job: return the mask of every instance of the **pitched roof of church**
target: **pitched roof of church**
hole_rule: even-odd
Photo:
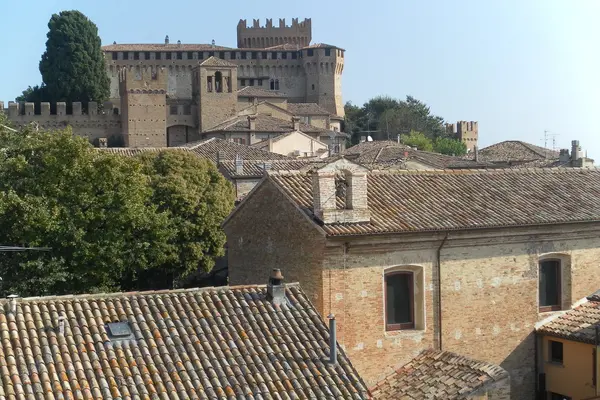
[[[509,375],[507,371],[495,365],[470,359],[447,351],[426,350],[371,389],[371,393],[374,400],[402,399],[410,400],[433,399],[448,400],[465,399],[478,390],[493,383],[508,379]]]
[[[526,161],[557,159],[559,156],[559,152],[548,149],[525,142],[516,140],[509,140],[497,143],[479,150],[478,153],[480,160],[495,162]]]
[[[255,117],[255,127],[254,131],[261,132],[284,133],[294,131],[294,127],[292,121],[261,114],[257,114]],[[246,132],[250,131],[247,114],[242,116],[237,116],[225,121],[206,131],[203,133],[220,132]],[[330,133],[331,131],[302,123],[300,123],[300,131],[307,133]]]
[[[296,115],[330,115],[331,113],[315,103],[288,103],[287,108],[288,111]]]
[[[287,97],[282,93],[277,91],[271,90],[267,90],[259,87],[253,86],[246,86],[238,90],[238,97],[251,97],[272,98],[276,98]]]
[[[597,327],[600,327],[600,296],[597,292],[587,298],[587,301],[557,317],[544,324],[540,327],[536,329],[538,333],[584,343],[595,344],[596,336],[595,331]]]
[[[201,63],[200,62],[200,66],[207,67],[233,67],[237,68],[238,66],[237,65],[217,57],[211,56]]]
[[[169,43],[171,44],[157,43],[155,44],[147,43],[145,44],[111,44],[102,46],[102,51],[177,51],[209,51],[230,50],[234,50],[230,47],[214,46],[211,44],[185,44]]]
[[[5,339],[0,349],[0,398],[90,399],[252,399],[307,398],[363,399],[368,396],[365,386],[342,349],[338,348],[338,364],[332,365],[327,362],[330,350],[328,329],[316,310],[297,284],[288,284],[284,304],[276,305],[267,299],[265,286],[226,287],[131,293],[121,293],[17,299],[14,308],[8,300],[0,301],[0,335]]]
[[[328,235],[356,235],[427,231],[442,231],[524,226],[600,221],[600,169],[563,168],[540,169],[450,170],[409,170],[373,171],[367,174],[367,196],[371,222],[324,224],[313,214],[313,188],[310,174],[303,172],[269,172],[269,179],[306,213],[316,221]]]
[[[237,173],[234,160],[220,161],[219,167],[226,177],[236,178],[240,177],[251,178],[262,177],[266,171],[287,171],[302,170],[314,164],[309,161],[297,160],[243,160],[242,173]]]

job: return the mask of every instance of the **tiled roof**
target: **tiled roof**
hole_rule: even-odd
[[[238,66],[237,65],[217,57],[211,56],[200,64],[201,66],[208,67],[233,67],[237,68]]]
[[[332,48],[339,49],[345,51],[345,50],[337,46],[333,45],[326,44],[322,43],[314,43],[316,44],[311,44],[308,46],[303,47],[303,49],[307,49],[324,48]]]
[[[264,89],[254,86],[246,86],[237,91],[238,97],[251,97],[272,98],[276,98],[287,97],[283,93],[276,91],[268,90]]]
[[[298,45],[296,44],[284,43],[286,44],[277,45],[265,48],[264,50],[270,50],[268,51],[275,50],[283,50],[292,51],[299,50],[302,48]]]
[[[240,174],[236,172],[235,161],[231,160],[227,160],[225,161],[221,161],[219,165],[225,176],[232,177],[259,177],[264,175],[265,169],[265,162],[268,166],[269,170],[274,171],[299,171],[309,167],[313,164],[309,161],[283,160],[270,161],[258,160],[244,160],[242,173]]]
[[[376,387],[371,389],[374,400],[409,399],[417,400],[430,399],[450,400],[470,398],[470,394],[492,383],[506,379],[510,376],[505,370],[498,366],[469,359],[450,352],[444,352],[433,350],[425,350],[418,356],[381,382]]]
[[[462,169],[475,168],[498,168],[494,164],[483,162],[476,162],[472,160],[430,152],[415,150],[408,146],[392,141],[372,141],[370,142],[363,142],[347,149],[344,152],[348,159],[352,160],[357,163],[373,168],[381,169],[386,168],[401,167],[403,162],[413,160],[437,169],[454,169],[458,168]]]
[[[262,114],[257,114],[255,120],[255,131],[260,132],[285,133],[294,131],[291,119],[289,120],[290,121]],[[246,132],[250,131],[248,124],[248,116],[241,116],[232,118],[204,132]],[[328,133],[331,131],[324,129],[315,127],[311,125],[300,123],[300,131],[307,133]]]
[[[575,341],[595,344],[595,331],[596,327],[600,327],[600,298],[597,296],[591,300],[580,305],[551,320],[537,329],[537,333],[563,338]]]
[[[211,138],[203,141],[188,143],[180,148],[186,148],[201,156],[217,162],[220,152],[222,160],[234,160],[238,155],[245,160],[290,160],[293,158],[276,153],[269,152],[264,150],[258,149],[245,145],[236,143],[226,140],[215,138]]]
[[[258,286],[209,288],[138,293],[107,294],[19,299],[14,314],[8,301],[4,300],[0,306],[0,334],[3,339],[0,349],[0,399],[293,399],[304,398],[361,399],[367,397],[364,385],[342,350],[338,348],[338,363],[334,366],[327,363],[329,334],[324,323],[310,302],[295,283],[287,287],[287,301],[277,307],[265,299],[266,289]],[[109,336],[105,323],[126,322],[118,337]],[[64,325],[59,322],[60,316],[65,318]]]
[[[481,161],[501,162],[522,161],[528,161],[550,159],[558,159],[559,155],[559,152],[548,149],[521,141],[510,140],[498,143],[479,150],[478,155]]]
[[[128,156],[133,156],[144,153],[158,153],[162,151],[172,151],[177,150],[190,152],[191,149],[180,147],[159,147],[153,148],[147,147],[149,148],[96,148],[100,151]]]
[[[232,48],[220,46],[213,46],[210,44],[176,44],[178,43],[162,44],[114,44],[102,46],[102,51],[161,51],[165,52],[186,51],[210,51],[229,50],[233,50]]]
[[[371,218],[370,223],[340,224],[327,224],[322,227],[328,235],[352,235],[420,231],[439,231],[583,222],[600,221],[600,169],[561,168],[543,169],[448,170],[415,170],[373,171],[369,173],[367,195]],[[271,180],[280,187],[308,214],[312,217],[313,203],[311,178],[308,173],[274,172],[269,174]]]
[[[296,115],[330,115],[330,112],[329,112],[317,104],[315,103],[288,103],[287,107],[288,111]]]

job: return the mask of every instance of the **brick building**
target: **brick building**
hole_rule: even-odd
[[[284,268],[286,275],[300,282],[321,315],[335,314],[338,320],[338,339],[369,386],[374,385],[427,348],[449,351],[498,365],[509,372],[513,399],[532,399],[536,390],[534,325],[540,320],[570,307],[574,301],[595,290],[600,276],[596,262],[600,255],[600,172],[592,169],[409,171],[371,171],[342,157],[313,171],[270,172],[223,223],[228,241],[230,282],[235,285],[263,279],[275,265]],[[547,260],[552,260],[554,269],[548,267]]]

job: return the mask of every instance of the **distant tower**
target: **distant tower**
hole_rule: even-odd
[[[344,106],[342,98],[342,75],[344,64],[344,54],[345,50],[332,46],[324,45],[320,45],[302,50],[302,58],[306,75],[306,102],[313,103],[317,103],[331,113],[340,117],[344,117]]]
[[[260,25],[260,19],[253,19],[253,27],[247,27],[247,20],[240,20],[238,24],[237,31],[238,48],[265,48],[285,44],[290,44],[302,47],[310,45],[312,37],[311,19],[306,19],[300,23],[298,18],[292,18],[292,26],[286,26],[285,19],[279,19],[279,26],[274,28],[272,19],[267,19],[264,27]]]
[[[194,69],[193,78],[193,95],[198,108],[198,122],[199,132],[202,132],[222,122],[227,119],[237,115],[237,65],[215,57],[210,57]]]
[[[166,125],[166,110],[167,72],[160,66],[137,66],[133,68],[124,68],[119,71],[119,89],[121,102],[122,122],[122,131],[126,147],[160,147],[167,146]]]
[[[446,124],[446,130],[448,135],[457,139],[465,143],[466,147],[469,152],[473,151],[478,144],[478,121],[459,121],[455,124]]]

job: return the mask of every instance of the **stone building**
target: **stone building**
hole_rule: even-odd
[[[600,171],[593,169],[563,168],[477,170],[372,171],[341,157],[317,169],[269,173],[222,224],[227,235],[230,281],[233,285],[263,280],[273,266],[284,267],[286,276],[299,281],[321,315],[335,314],[338,322],[338,339],[361,374],[371,387],[428,348],[447,351],[498,365],[510,373],[512,399],[531,399],[536,391],[534,326],[538,321],[568,308],[578,299],[594,291],[600,276],[596,263],[600,255]]]
[[[233,117],[250,114],[248,107],[267,103],[284,110],[285,119],[300,118],[309,126],[323,130],[339,130],[344,114],[341,82],[344,64],[344,50],[336,46],[310,43],[312,36],[310,19],[300,22],[295,18],[290,27],[282,19],[276,28],[269,19],[266,27],[260,27],[255,19],[253,27],[245,27],[246,21],[242,19],[238,26],[238,49],[208,44],[194,44],[170,43],[168,36],[162,44],[115,44],[103,46],[110,83],[110,100],[97,113],[97,104],[91,103],[87,114],[81,113],[81,103],[74,103],[72,112],[67,115],[67,104],[59,103],[56,107],[58,112],[50,114],[50,104],[43,102],[38,113],[33,103],[9,103],[7,112],[10,120],[18,126],[33,122],[44,128],[61,128],[71,126],[75,134],[85,136],[95,143],[122,144],[132,147],[153,147],[176,146],[206,138],[204,133]],[[254,107],[258,114],[264,107]],[[0,112],[4,111],[0,102]]]
[[[468,152],[472,152],[478,145],[478,121],[459,121],[454,124],[446,124],[446,128],[447,132],[450,136],[455,138],[465,143]]]

